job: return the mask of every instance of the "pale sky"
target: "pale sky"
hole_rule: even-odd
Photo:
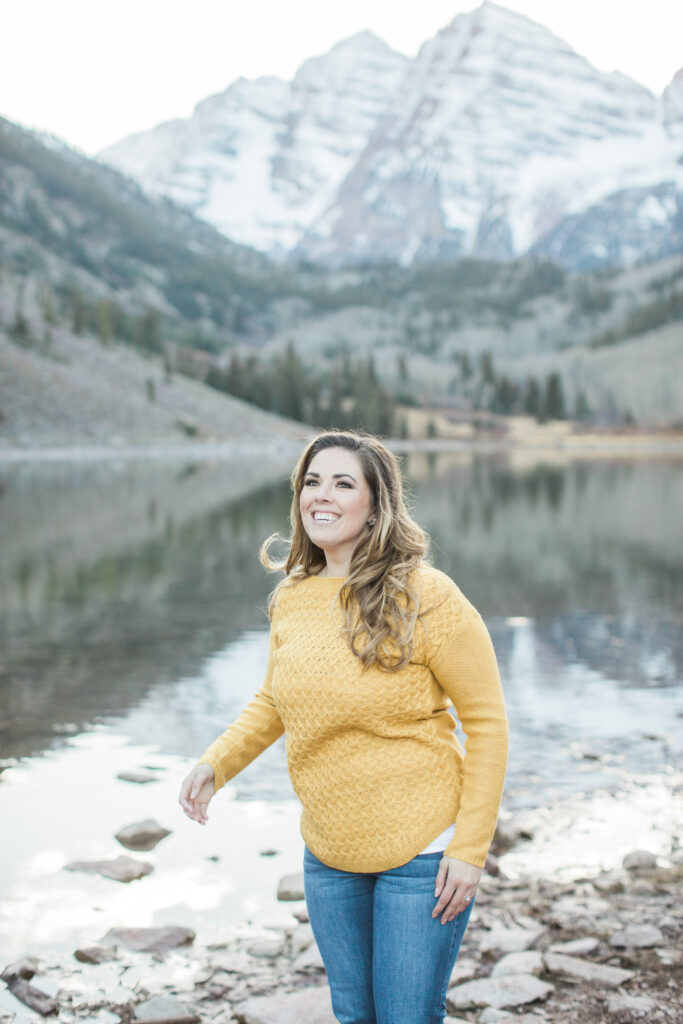
[[[422,43],[450,22],[457,13],[478,7],[478,0],[423,0],[405,4],[395,0],[199,0],[0,0],[0,116],[55,134],[90,155],[130,133],[147,129],[170,118],[189,116],[198,101],[225,88],[237,78],[273,74],[289,80],[306,58],[324,53],[338,41],[369,28],[396,50],[413,57]],[[659,94],[683,64],[683,2],[670,0],[509,0],[508,6],[547,26],[600,69],[622,71]]]

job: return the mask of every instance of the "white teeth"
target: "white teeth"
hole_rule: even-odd
[[[325,522],[334,522],[339,517],[333,514],[317,512],[313,514],[314,521]]]

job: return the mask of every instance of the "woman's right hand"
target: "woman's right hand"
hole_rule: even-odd
[[[214,775],[214,769],[210,764],[200,763],[195,766],[183,781],[180,792],[179,801],[186,815],[191,819],[201,824],[205,824],[208,820],[207,811],[208,805],[215,792]]]

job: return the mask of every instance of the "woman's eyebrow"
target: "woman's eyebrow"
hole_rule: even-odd
[[[358,481],[350,474],[348,473],[338,473],[333,475],[333,479],[338,479],[343,477],[347,477],[353,481],[354,483]],[[315,477],[319,479],[321,475],[315,471],[307,471],[307,476],[311,476]]]

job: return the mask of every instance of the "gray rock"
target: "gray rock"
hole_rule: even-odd
[[[546,968],[550,973],[578,979],[582,981],[604,985],[608,987],[616,987],[634,977],[634,973],[623,969],[607,965],[597,964],[572,956],[566,956],[562,954],[547,952],[544,956]]]
[[[65,870],[97,874],[120,882],[127,883],[149,875],[155,868],[150,862],[138,861],[125,855],[122,855],[114,859],[108,860],[73,862],[64,865]]]
[[[314,935],[310,923],[300,923],[293,931],[290,942],[291,954],[295,956],[302,952],[314,943]]]
[[[96,945],[90,947],[80,948],[75,951],[73,955],[80,963],[97,964],[118,959],[118,955],[114,946],[106,947]]]
[[[612,894],[624,891],[624,884],[621,878],[612,873],[605,872],[592,880],[593,887],[599,892],[605,894]]]
[[[584,955],[588,955],[596,950],[599,945],[598,939],[591,937],[585,937],[572,940],[567,942],[552,944],[549,948],[551,952],[577,956]]]
[[[133,1022],[143,1021],[152,1024],[195,1024],[201,1020],[196,1013],[192,1012],[179,1000],[171,997],[159,995],[151,998],[137,1005],[134,1009]]]
[[[649,851],[637,850],[631,852],[624,857],[622,861],[623,867],[627,870],[634,873],[645,872],[649,872],[655,869],[657,865],[656,856]]]
[[[512,821],[499,819],[496,828],[492,845],[497,851],[503,851],[511,848],[517,844],[520,840],[532,838],[532,833],[516,824]]]
[[[37,958],[25,955],[3,969],[0,978],[8,984],[17,979],[22,978],[29,981],[39,970],[39,962]]]
[[[268,959],[276,958],[283,953],[285,944],[283,936],[260,938],[250,943],[247,950],[251,956]]]
[[[187,927],[169,925],[149,928],[112,928],[99,940],[100,944],[122,945],[134,951],[153,952],[160,952],[180,946],[193,943],[195,936],[195,932]]]
[[[158,780],[158,776],[148,771],[123,771],[117,775],[117,778],[121,780],[139,784],[144,784],[156,781]]]
[[[7,984],[10,992],[20,1001],[42,1015],[47,1016],[58,1012],[59,1006],[56,999],[32,985],[22,977],[18,977]]]
[[[458,958],[452,972],[448,985],[449,988],[453,986],[472,979],[476,976],[479,966],[476,960],[465,958]]]
[[[233,1012],[242,1024],[302,1024],[338,1024],[332,1010],[329,987],[323,986],[310,988],[306,988],[296,992],[249,998],[233,1007]]]
[[[622,1014],[625,1012],[629,1014],[633,1017],[641,1017],[653,1012],[656,1008],[655,1001],[646,996],[635,996],[619,993],[615,993],[609,997],[607,1008],[609,1013],[617,1013]]]
[[[610,945],[619,948],[646,948],[656,946],[664,942],[664,937],[660,929],[655,926],[646,924],[644,925],[631,925],[621,931],[614,933],[610,939]]]
[[[511,975],[503,977],[476,979],[450,989],[448,993],[448,999],[458,1009],[467,1009],[482,1006],[490,1006],[500,1009],[507,1007],[513,1007],[548,998],[554,990],[554,986],[531,975]]]
[[[525,950],[531,947],[544,931],[544,927],[538,926],[533,928],[513,927],[509,928],[501,927],[495,927],[481,937],[479,947],[482,952],[490,951],[504,953],[515,952]]]
[[[297,873],[284,876],[280,879],[277,896],[278,901],[293,901],[305,899],[303,873]]]
[[[514,974],[526,974],[538,976],[543,972],[544,966],[542,955],[539,951],[528,950],[510,953],[502,957],[495,965],[491,973],[491,977],[499,977]]]
[[[162,827],[154,819],[146,819],[140,822],[128,825],[115,834],[115,838],[126,848],[138,851],[149,851],[155,848],[158,843],[172,832]]]
[[[292,968],[296,971],[325,971],[325,967],[317,944],[312,944],[298,955],[292,964]]]
[[[481,1013],[479,1020],[480,1024],[503,1024],[508,1021],[513,1021],[517,1019],[516,1015],[506,1010],[501,1010],[491,1007],[489,1007]]]

